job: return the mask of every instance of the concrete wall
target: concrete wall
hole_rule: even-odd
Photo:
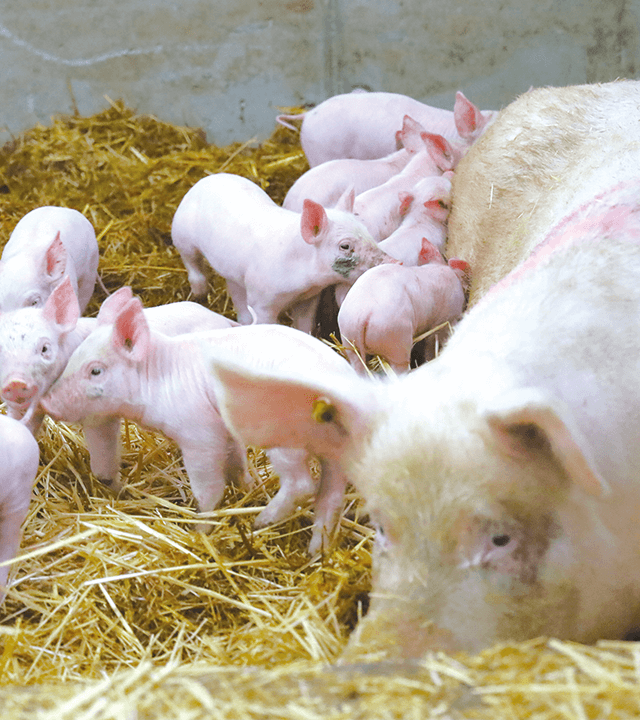
[[[432,104],[451,108],[457,88],[483,108],[502,106],[532,85],[559,85],[634,77],[640,64],[640,0],[425,0],[2,0],[0,15],[0,128],[0,141],[39,122],[48,124],[52,114],[73,112],[74,102],[83,116],[106,107],[105,94],[173,123],[202,126],[215,144],[270,135],[279,106],[319,102],[327,97],[359,86],[408,94]]]

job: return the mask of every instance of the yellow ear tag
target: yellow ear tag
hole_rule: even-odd
[[[336,412],[335,406],[330,403],[327,398],[321,397],[314,400],[313,405],[312,415],[315,421],[319,423],[326,423],[330,422],[335,418]]]

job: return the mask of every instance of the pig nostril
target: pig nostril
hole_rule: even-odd
[[[2,392],[2,397],[7,400],[19,403],[22,403],[33,398],[36,392],[36,388],[21,381],[12,381],[3,387]]]

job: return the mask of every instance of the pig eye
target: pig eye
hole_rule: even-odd
[[[492,544],[497,547],[505,547],[511,541],[511,537],[507,534],[497,534],[492,537]]]
[[[23,307],[38,307],[42,304],[41,301],[41,297],[38,295],[32,295],[27,297],[24,302]]]
[[[40,351],[42,355],[46,355],[50,354],[51,346],[50,344],[46,342],[42,344],[41,349]]]
[[[352,245],[350,242],[344,241],[340,243],[339,248],[340,250],[345,251],[351,251],[352,249]]]
[[[105,369],[102,365],[98,364],[93,364],[89,369],[88,373],[91,380],[98,379],[103,374]]]

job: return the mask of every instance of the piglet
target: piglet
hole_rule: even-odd
[[[42,307],[48,297],[67,275],[78,298],[81,313],[84,311],[92,295],[97,277],[99,253],[93,226],[79,211],[63,207],[44,206],[27,213],[17,224],[3,250],[0,260],[0,310],[6,311],[27,307]]]
[[[347,293],[338,313],[338,323],[346,354],[355,369],[365,373],[366,355],[378,355],[384,358],[397,374],[408,371],[415,336],[444,324],[454,322],[462,313],[465,301],[462,270],[454,263],[453,267],[444,263],[438,250],[431,245],[432,262],[418,267],[398,265],[385,265],[373,268],[361,276]],[[425,240],[425,254],[430,243]]]
[[[423,138],[427,147],[413,157],[403,170],[381,185],[358,195],[352,205],[353,212],[365,225],[376,242],[386,239],[398,228],[409,212],[415,199],[416,186],[423,179],[441,175],[445,172],[450,172],[454,164],[454,151],[448,142],[441,136],[424,133]],[[349,209],[351,205],[345,193],[338,206]]]
[[[236,332],[245,331],[251,339],[249,346],[240,342],[240,351],[260,355],[265,345],[280,345],[283,364],[299,361],[320,368],[337,366],[342,373],[352,373],[348,365],[324,344],[290,328],[275,326],[253,326],[168,337],[149,329],[139,298],[131,298],[117,314],[112,323],[100,324],[74,352],[64,372],[42,401],[43,408],[55,419],[81,423],[95,430],[94,437],[99,444],[101,425],[122,417],[163,433],[179,445],[199,511],[212,511],[221,501],[226,481],[233,480],[245,481],[245,450],[228,430],[218,411],[213,379],[205,359],[210,345],[221,343],[234,348]],[[297,452],[290,456],[281,450],[273,463],[281,473],[282,491],[275,499],[275,504],[262,518],[264,524],[279,519],[292,507],[291,495],[295,499],[309,494],[315,485],[299,480],[305,472],[306,453]],[[324,469],[324,478],[316,493],[317,520],[310,548],[312,553],[326,543],[336,521],[346,482],[332,464]],[[116,460],[103,457],[99,463],[117,472]],[[105,435],[103,448],[113,448],[110,438]]]
[[[37,474],[39,462],[39,447],[33,436],[23,424],[7,416],[0,415],[0,603],[4,600],[7,588],[9,565],[2,565],[15,557],[19,548],[22,534],[22,525],[27,516],[33,487]]]
[[[443,176],[426,178],[417,183],[413,191],[413,200],[399,227],[385,239],[378,244],[380,248],[406,265],[413,266],[424,264],[425,260],[420,257],[423,251],[423,238],[427,238],[432,245],[443,252],[447,234],[447,221],[450,207],[451,183],[448,172]]]
[[[312,168],[297,179],[288,192],[283,202],[283,208],[302,213],[304,199],[310,199],[326,207],[335,207],[342,194],[352,186],[356,195],[382,184],[403,169],[416,153],[425,150],[425,143],[421,136],[425,131],[423,127],[408,116],[404,116],[402,129],[398,134],[398,140],[402,148],[385,157],[365,160],[357,159],[340,159],[332,160]]]
[[[481,111],[460,92],[456,93],[454,112],[426,105],[414,99],[400,94],[381,92],[352,92],[331,97],[306,113],[298,115],[279,115],[276,120],[287,127],[292,127],[289,121],[302,119],[300,141],[311,167],[338,158],[351,158],[370,159],[383,157],[396,150],[394,134],[401,128],[403,116],[409,115],[422,125],[427,131],[439,134],[466,150],[480,136],[497,115],[496,111]]]
[[[380,251],[363,224],[350,213],[333,209],[326,210],[314,201],[306,200],[301,214],[284,209],[275,204],[264,191],[251,181],[236,175],[220,173],[203,178],[184,197],[175,214],[172,225],[172,237],[186,267],[194,297],[205,298],[207,283],[203,270],[205,259],[225,280],[241,324],[253,323],[252,307],[257,323],[276,323],[280,314],[296,303],[319,294],[323,288],[340,281],[351,283],[368,268],[386,261],[395,261]]]
[[[23,421],[36,436],[39,431],[45,413],[38,403],[54,381],[62,372],[73,351],[96,327],[108,317],[112,319],[119,310],[132,297],[131,288],[122,288],[111,295],[103,304],[98,318],[79,318],[79,305],[70,280],[67,276],[64,281],[54,289],[42,308],[31,307],[0,313],[0,394],[10,416]],[[171,335],[197,330],[232,327],[237,323],[213,312],[196,303],[178,302],[147,309],[144,313],[152,327],[159,332]]]

